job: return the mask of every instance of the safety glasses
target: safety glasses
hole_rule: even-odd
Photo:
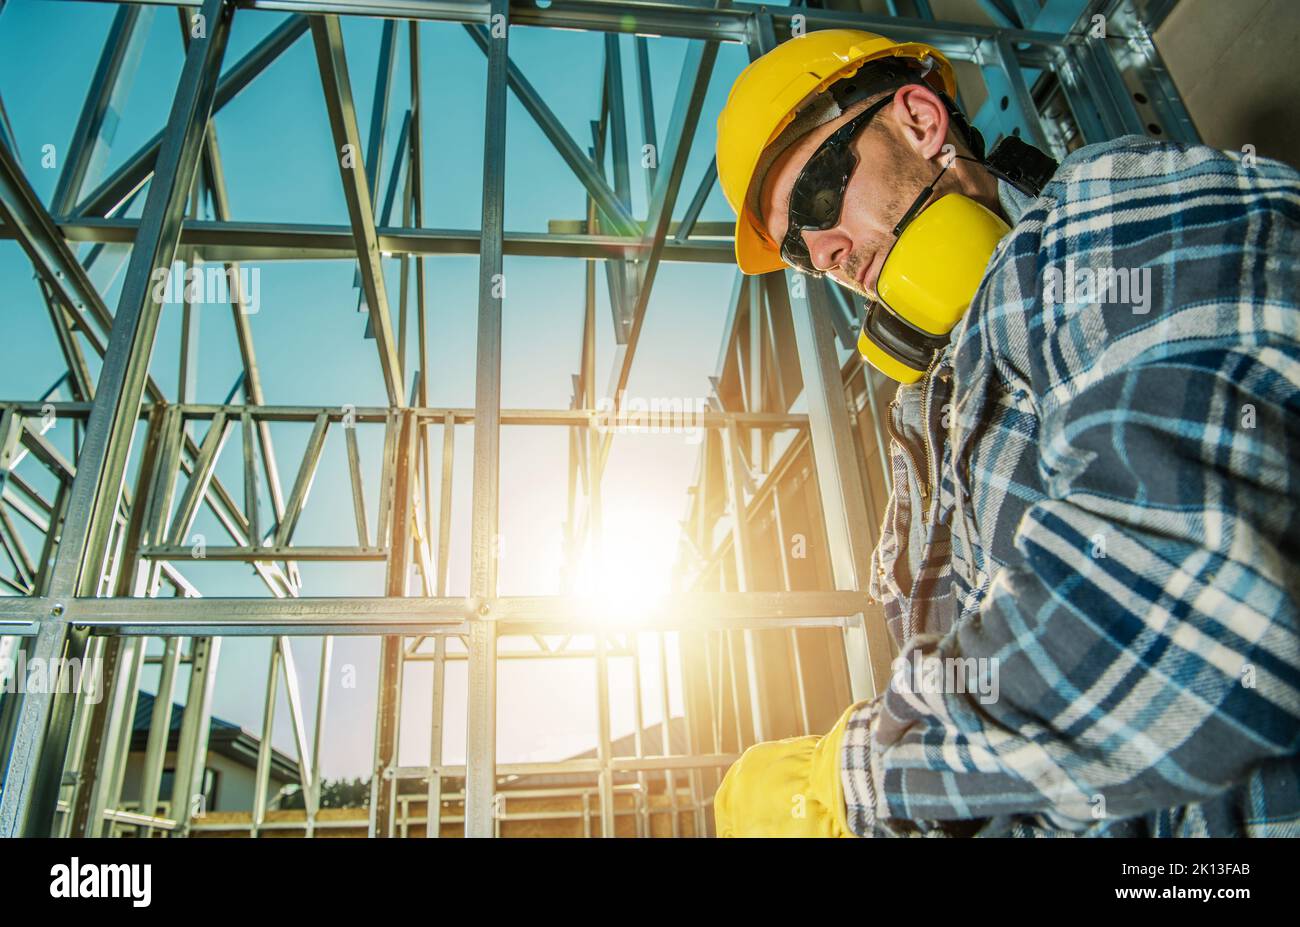
[[[825,273],[814,266],[803,235],[805,230],[824,230],[834,227],[839,221],[848,182],[859,160],[851,145],[853,139],[869,120],[895,97],[892,93],[887,97],[879,100],[829,136],[811,157],[793,185],[790,197],[788,229],[780,250],[782,258],[805,274],[818,279]],[[897,238],[923,208],[933,194],[935,187],[955,158],[978,163],[978,159],[954,154],[945,160],[938,175],[915,199],[893,230]]]
[[[812,276],[819,277],[823,274],[814,267],[803,236],[804,230],[825,230],[833,227],[838,223],[848,182],[859,160],[851,145],[854,138],[876,114],[894,99],[892,93],[869,107],[831,134],[811,156],[792,187],[789,202],[789,225],[779,252],[787,263]]]

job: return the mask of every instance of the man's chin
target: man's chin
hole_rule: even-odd
[[[842,287],[870,301],[878,301],[874,288],[866,286],[855,281],[847,281],[832,277],[833,280]]]

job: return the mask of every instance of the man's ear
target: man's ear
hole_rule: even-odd
[[[897,124],[905,142],[919,155],[928,161],[936,158],[942,151],[948,135],[949,117],[946,107],[937,95],[927,87],[917,84],[907,84],[897,89],[891,109],[894,120]]]

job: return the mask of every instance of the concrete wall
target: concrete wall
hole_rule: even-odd
[[[1219,148],[1240,150],[1245,143],[1254,145],[1257,154],[1300,166],[1300,115],[1293,101],[1297,85],[1294,63],[1300,54],[1300,4],[1293,0],[1181,0],[1153,37],[1205,143]]]

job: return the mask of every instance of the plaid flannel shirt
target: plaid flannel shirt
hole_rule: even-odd
[[[998,246],[969,310],[926,378],[898,389],[891,412],[893,491],[873,558],[870,594],[881,603],[902,653],[887,691],[856,709],[846,730],[841,765],[849,828],[858,835],[1300,836],[1300,305],[1300,174],[1275,161],[1131,136],[1074,151]]]

